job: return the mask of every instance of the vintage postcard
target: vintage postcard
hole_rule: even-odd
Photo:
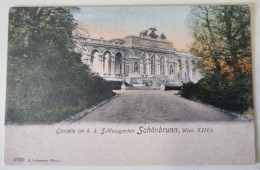
[[[9,9],[9,26],[5,129],[5,164],[10,165],[238,165],[255,164],[254,119],[251,40],[250,5],[211,5],[193,6],[142,6],[66,7],[14,7]]]

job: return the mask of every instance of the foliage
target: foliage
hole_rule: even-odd
[[[52,123],[61,121],[78,112],[83,109],[112,96],[113,92],[103,79],[92,74],[88,67],[81,63],[80,55],[74,52],[75,47],[72,38],[72,32],[76,25],[72,13],[77,11],[77,8],[11,8],[9,18],[8,65],[7,93],[6,106],[6,123]]]
[[[215,106],[221,108],[240,113],[242,113],[248,109],[253,107],[252,92],[252,88],[247,88],[252,86],[252,79],[248,77],[244,79],[240,79],[235,81],[227,81],[220,76],[215,74],[211,74],[206,76],[208,78],[202,78],[199,82],[195,84],[191,82],[184,84],[181,88],[181,94],[183,97],[197,101],[201,101]]]
[[[242,112],[253,106],[252,87],[252,66],[250,24],[250,13],[248,5],[218,6],[201,6],[193,7],[191,11],[193,24],[192,26],[194,41],[190,52],[199,57],[200,59],[197,65],[204,77],[203,79],[196,84],[184,84],[181,89],[181,93],[184,97],[200,101],[233,111]]]
[[[210,70],[220,74],[225,75],[228,80],[233,79],[240,78],[251,74],[253,70],[249,69],[247,73],[243,71],[246,66],[240,63],[246,61],[245,65],[251,65],[251,51],[250,18],[250,14],[248,5],[225,6],[221,6],[200,6],[192,8],[192,12],[194,23],[192,27],[193,31],[193,36],[195,40],[191,49],[192,53],[203,58],[202,62],[200,67],[204,72]]]

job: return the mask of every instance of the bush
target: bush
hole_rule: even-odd
[[[227,81],[219,76],[211,74],[202,79],[196,84],[190,82],[183,85],[181,88],[180,94],[187,99],[198,100],[204,103],[207,103],[217,107],[240,113],[242,113],[249,108],[253,108],[252,84],[251,77],[242,78],[237,80],[231,81]]]

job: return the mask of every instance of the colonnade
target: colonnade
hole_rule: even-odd
[[[165,54],[159,57],[154,55],[143,57],[141,56],[137,58],[126,57],[123,52],[117,52],[113,54],[110,52],[102,53],[95,51],[91,53],[83,52],[82,62],[88,65],[92,71],[97,73],[101,76],[120,76],[125,75],[123,76],[145,75],[149,76],[160,75],[167,76],[171,77],[175,79],[191,79],[196,75],[196,71],[193,66],[191,60],[180,58],[174,59],[174,57],[170,59]]]

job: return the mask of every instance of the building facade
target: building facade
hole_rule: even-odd
[[[173,43],[167,40],[165,35],[161,33],[161,36],[156,35],[154,30],[148,36],[147,32],[150,30],[145,31],[140,33],[140,36],[129,36],[119,39],[105,40],[101,37],[100,39],[82,38],[77,39],[77,51],[82,53],[82,57],[81,59],[83,63],[89,66],[92,71],[107,80],[112,81],[125,81],[130,84],[136,85],[140,84],[153,85],[153,80],[157,79],[161,79],[161,82],[170,84],[174,86],[178,86],[190,81],[197,82],[201,77],[201,75],[195,67],[193,62],[194,56],[188,53],[178,52],[173,48]]]

